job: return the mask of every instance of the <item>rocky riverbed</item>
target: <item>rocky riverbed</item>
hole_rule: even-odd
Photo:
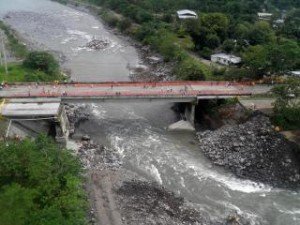
[[[284,138],[284,136],[274,130],[268,117],[260,113],[254,113],[247,122],[235,125],[226,125],[215,131],[207,131],[196,133],[200,142],[199,146],[206,156],[215,164],[226,168],[231,171],[239,177],[265,183],[275,187],[292,188],[300,187],[300,152],[298,146]]]
[[[250,225],[251,223],[234,211],[225,218],[220,221],[212,220],[209,215],[194,207],[182,197],[177,195],[155,182],[146,180],[133,172],[127,170],[122,167],[122,159],[116,149],[93,143],[95,142],[86,134],[79,136],[74,132],[73,136],[79,147],[74,151],[79,157],[85,169],[87,180],[86,189],[92,200],[89,216],[90,224],[108,224],[153,225],[157,224],[166,225],[180,225],[184,224],[195,225]],[[90,115],[89,108],[84,105],[75,105],[69,104],[65,106],[70,123],[74,130],[79,123],[89,119]]]

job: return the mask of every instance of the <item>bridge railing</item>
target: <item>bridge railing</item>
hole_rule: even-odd
[[[57,91],[49,92],[42,92],[18,93],[12,94],[8,96],[3,96],[10,98],[38,98],[43,97],[47,98],[56,97],[81,97],[85,98],[92,97],[103,97],[107,98],[112,97],[116,98],[117,97],[149,97],[163,98],[174,97],[178,97],[187,98],[201,96],[236,96],[251,95],[251,92],[242,90],[209,90],[195,91],[197,90],[182,91],[172,90],[174,91],[162,90],[146,90],[142,92],[128,91],[124,91],[120,92],[120,91],[115,92],[111,91],[95,91],[89,90],[91,91],[81,91],[79,92],[75,91],[61,92]]]
[[[121,87],[122,86],[135,86],[139,87],[144,86],[148,87],[163,86],[189,85],[213,86],[242,86],[240,85],[246,86],[250,86],[255,84],[252,82],[239,82],[217,81],[174,81],[152,82],[135,82],[127,81],[117,82],[113,82],[109,81],[111,82],[16,82],[6,83],[6,85],[11,86],[26,86],[47,85],[73,85],[79,87],[83,87],[92,85],[97,87],[106,86],[110,86],[112,85],[117,87],[117,86]]]

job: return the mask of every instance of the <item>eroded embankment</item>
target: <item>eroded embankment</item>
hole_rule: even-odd
[[[261,182],[277,187],[292,188],[300,187],[300,153],[299,148],[296,144],[289,141],[282,135],[274,130],[269,118],[260,113],[254,113],[247,122],[237,125],[226,125],[217,130],[201,132],[197,134],[200,144],[200,148],[205,154],[215,164],[226,168],[231,171],[239,177]]]

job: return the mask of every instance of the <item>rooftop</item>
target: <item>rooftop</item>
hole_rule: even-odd
[[[267,13],[261,12],[256,14],[260,17],[270,17],[274,14],[270,13]]]
[[[233,63],[237,63],[241,62],[241,58],[233,55],[222,53],[219,53],[211,55],[211,57],[216,58],[220,58],[225,59]]]
[[[180,19],[192,18],[196,18],[198,17],[197,13],[191,10],[185,9],[181,10],[179,10],[178,9],[177,14]]]

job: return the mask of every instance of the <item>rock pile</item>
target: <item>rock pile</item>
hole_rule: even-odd
[[[110,44],[111,43],[107,40],[99,40],[95,39],[87,43],[85,47],[95,50],[101,50],[107,48]]]
[[[240,177],[266,183],[276,187],[296,188],[300,186],[300,156],[299,147],[295,144],[287,140],[280,134],[274,131],[269,119],[270,118],[258,113],[250,118],[247,122],[237,125],[230,125],[224,126],[217,130],[201,132],[197,133],[200,144],[200,148],[208,158],[212,160],[214,164],[227,168]]]
[[[207,214],[191,207],[185,203],[184,199],[175,195],[174,193],[168,191],[155,183],[133,179],[129,181],[125,181],[116,191],[118,195],[117,199],[121,210],[124,223],[135,225],[154,225],[158,224],[163,225],[237,225],[250,225],[250,222],[245,219],[235,212],[222,220],[224,221],[212,221]]]
[[[99,145],[95,144],[91,141],[90,140],[86,140],[82,142],[82,146],[80,147],[78,151],[78,155],[85,169],[93,169],[118,168],[122,165],[121,161],[120,156],[114,149],[109,148]]]

